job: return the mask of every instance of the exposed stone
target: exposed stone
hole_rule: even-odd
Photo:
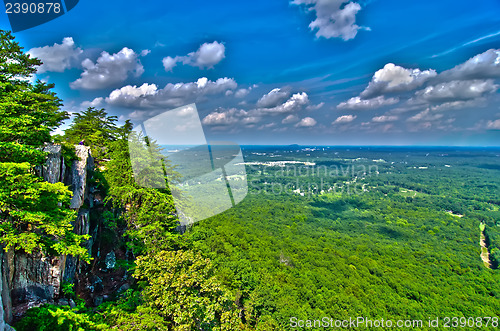
[[[116,257],[114,251],[111,251],[111,252],[107,254],[105,260],[105,264],[107,269],[110,270],[114,268],[116,264]]]
[[[96,307],[102,304],[104,300],[105,299],[101,296],[96,296],[93,301],[95,307],[96,305]]]
[[[49,257],[39,253],[27,254],[10,250],[6,253],[0,248],[0,331],[11,330],[6,323],[10,323],[14,316],[19,316],[32,307],[57,300],[63,279],[73,281],[75,274],[78,270],[79,261],[75,258],[63,256]],[[48,152],[48,158],[46,164],[37,171],[47,182],[54,183],[62,181],[73,191],[73,197],[70,205],[71,209],[79,210],[88,197],[87,178],[89,171],[94,165],[90,152],[90,148],[86,146],[75,146],[78,161],[74,161],[70,171],[66,171],[60,145],[45,146],[44,151]],[[76,234],[89,234],[90,227],[89,214],[88,210],[81,210],[73,223]],[[102,280],[93,286],[102,291]],[[92,245],[92,241],[86,243],[90,252]]]
[[[10,286],[11,290],[11,298],[14,306],[29,302],[40,301],[48,301],[52,300],[58,296],[60,290],[62,278],[62,273],[65,268],[66,256],[52,257],[47,257],[40,253],[35,253],[30,255],[20,252],[16,252],[14,259],[14,272],[11,276]]]
[[[92,160],[89,147],[81,145],[77,145],[75,148],[75,152],[79,159],[74,161],[73,162],[71,173],[71,189],[73,192],[73,196],[70,204],[70,208],[75,209],[80,208],[83,204],[87,196],[87,187],[86,183],[88,170],[93,167],[93,160]]]
[[[97,293],[102,292],[104,288],[102,279],[98,276],[96,275],[92,275],[91,280],[91,285],[93,289],[93,292]]]
[[[53,183],[60,182],[63,177],[64,179],[64,160],[62,156],[61,149],[61,145],[50,145],[43,148],[44,152],[48,152],[47,160],[45,164],[42,168],[42,176],[46,182]]]
[[[121,285],[117,292],[120,293],[122,293],[128,290],[129,288],[130,290],[130,285],[128,283],[124,283],[126,284]]]

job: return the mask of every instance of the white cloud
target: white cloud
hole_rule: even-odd
[[[100,97],[98,97],[90,101],[85,101],[81,103],[81,106],[86,108],[89,107],[98,107],[103,104],[104,98]]]
[[[384,115],[380,116],[374,117],[373,116],[372,121],[378,123],[392,122],[398,120],[399,118],[398,116],[390,115]]]
[[[108,103],[112,105],[117,105],[126,107],[145,108],[160,107],[164,106],[175,107],[198,101],[200,97],[207,95],[222,94],[229,90],[233,90],[237,88],[237,83],[231,78],[220,78],[215,81],[209,81],[206,77],[202,77],[195,82],[168,84],[161,90],[154,84],[144,84],[140,87],[128,85],[116,90],[112,91],[106,101]]]
[[[138,107],[142,106],[139,104],[146,99],[144,97],[156,95],[158,91],[158,87],[154,84],[149,84],[145,83],[139,87],[128,85],[121,88],[115,90],[110,93],[109,97],[106,98],[106,103],[119,106],[126,106],[135,105]]]
[[[299,120],[298,116],[290,114],[291,115],[289,115],[282,120],[282,124],[287,124],[291,123],[296,122]]]
[[[165,69],[165,71],[172,71],[173,68],[177,65],[177,61],[176,59],[169,56],[168,56],[164,58],[163,58],[162,62]]]
[[[299,111],[309,104],[309,99],[307,93],[303,92],[299,93],[294,93],[287,101],[274,107],[270,108],[259,108],[258,111],[262,113],[275,114],[286,113],[290,113]]]
[[[428,87],[415,93],[416,98],[410,101],[415,103],[424,102],[438,103],[443,102],[464,101],[479,98],[488,93],[493,93],[498,90],[499,85],[494,84],[493,80],[466,80],[462,81],[458,80],[442,83]]]
[[[236,117],[243,111],[233,108],[228,110],[221,109],[217,111],[211,113],[206,116],[202,121],[203,124],[213,126],[224,126],[236,123],[239,121]]]
[[[375,72],[368,86],[360,95],[362,98],[367,99],[382,95],[386,93],[408,91],[413,90],[423,85],[427,81],[437,75],[436,71],[432,69],[422,71],[419,69],[408,69],[395,65],[392,63],[388,63],[381,69]]]
[[[316,105],[310,105],[306,107],[306,110],[310,111],[317,110],[323,107],[325,103],[323,102],[320,103]]]
[[[477,79],[500,78],[500,49],[491,49],[475,56],[463,63],[449,70],[443,72],[438,76],[443,80],[464,80]]]
[[[445,115],[441,114],[435,114],[431,113],[430,109],[428,107],[427,109],[407,119],[408,122],[417,122],[424,121],[428,122],[435,121],[440,119]]]
[[[37,73],[52,72],[62,72],[75,66],[79,57],[83,52],[81,48],[76,47],[72,37],[65,37],[61,44],[54,43],[54,45],[35,48],[30,49],[27,53],[31,55],[31,57],[35,57],[41,60],[44,63],[38,68]]]
[[[142,57],[146,56],[151,53],[151,50],[147,49],[143,49],[145,50],[142,50],[140,54]]]
[[[265,108],[270,108],[275,107],[284,102],[290,95],[290,91],[281,89],[280,88],[276,88],[274,89],[273,89],[268,93],[264,95],[258,100],[257,105],[258,107]]]
[[[225,58],[225,48],[224,44],[215,41],[211,43],[206,43],[202,44],[196,52],[192,52],[185,56],[180,56],[172,57],[168,56],[163,58],[162,62],[164,67],[166,71],[170,71],[180,62],[186,65],[194,66],[203,69],[207,68],[210,69],[220,62]]]
[[[342,124],[349,123],[355,120],[358,117],[355,115],[343,115],[339,117],[334,121],[333,120],[332,124]]]
[[[354,38],[359,30],[364,29],[356,24],[356,15],[361,8],[361,6],[357,3],[344,0],[294,0],[291,4],[300,5],[305,5],[310,11],[314,11],[316,14],[316,19],[310,23],[309,27],[313,31],[317,29],[316,34],[317,38],[321,37],[330,38],[339,37],[346,41]],[[368,30],[370,28],[363,28]]]
[[[488,121],[486,127],[491,130],[500,130],[500,119],[498,119],[494,121]]]
[[[339,109],[364,110],[367,109],[373,109],[378,108],[383,106],[392,105],[400,101],[398,98],[384,98],[383,95],[375,98],[369,99],[363,99],[359,97],[354,97],[350,99],[345,102],[340,103],[337,107]]]
[[[310,117],[305,117],[299,122],[294,126],[297,127],[312,127],[316,125],[317,124],[316,120]]]
[[[70,87],[74,89],[102,89],[122,82],[126,80],[130,73],[137,77],[141,75],[144,71],[144,69],[138,58],[138,55],[132,50],[126,47],[124,47],[120,52],[111,55],[107,52],[102,52],[95,64],[88,58],[82,62],[84,70],[80,78],[70,84]]]

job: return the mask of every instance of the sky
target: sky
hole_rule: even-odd
[[[419,1],[366,0],[352,1],[333,0],[175,1],[101,1],[81,0],[71,11],[47,23],[13,34],[26,51],[44,61],[35,78],[55,84],[55,90],[64,103],[63,109],[73,114],[92,106],[105,109],[122,121],[129,119],[138,124],[177,107],[195,104],[207,140],[233,141],[240,144],[375,145],[500,146],[500,4],[499,0],[463,1],[459,0]],[[0,13],[0,29],[10,29],[7,14]],[[175,130],[189,130],[189,125],[178,125]],[[165,130],[172,129],[165,122]]]

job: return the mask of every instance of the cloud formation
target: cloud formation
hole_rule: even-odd
[[[494,84],[493,80],[489,79],[487,80],[455,80],[430,86],[415,93],[415,97],[411,102],[419,103],[420,102],[438,103],[460,101],[465,101],[479,98],[486,94],[497,92],[499,85]]]
[[[233,90],[237,88],[237,83],[231,78],[220,78],[215,81],[210,81],[205,77],[201,77],[196,82],[178,83],[174,84],[170,83],[163,88],[159,90],[156,84],[144,84],[140,87],[128,85],[116,90],[112,91],[106,99],[107,104],[132,108],[142,108],[140,109],[169,106],[170,107],[178,107],[190,103],[198,101],[204,95],[222,94],[229,90]]]
[[[410,91],[422,86],[425,82],[438,75],[434,69],[421,71],[420,69],[407,69],[389,62],[381,69],[375,72],[368,86],[360,95],[362,98],[367,99],[379,96],[388,93]]]
[[[294,126],[297,127],[312,127],[316,125],[317,123],[318,122],[314,119],[310,117],[305,117],[299,122]]]
[[[140,76],[145,71],[139,60],[139,55],[132,50],[126,47],[111,56],[108,52],[103,51],[95,63],[88,58],[81,63],[85,71],[82,73],[80,78],[70,84],[70,87],[74,89],[100,89],[115,85],[123,82],[128,78],[130,74],[136,77]]]
[[[258,100],[257,105],[258,107],[265,108],[270,108],[275,107],[282,103],[283,102],[290,96],[290,91],[285,90],[278,88],[274,88],[276,89],[273,89],[268,93],[264,95]]]
[[[384,106],[392,105],[400,101],[398,98],[384,98],[384,96],[380,96],[370,99],[363,99],[359,97],[355,97],[351,98],[345,102],[340,103],[337,107],[339,109],[362,110],[378,108]]]
[[[76,66],[79,56],[83,53],[82,49],[76,46],[72,37],[67,37],[63,39],[61,44],[54,43],[54,45],[35,48],[30,49],[27,53],[33,57],[40,59],[44,63],[38,68],[37,73],[54,72],[63,72],[66,70]]]
[[[364,29],[368,30],[370,29],[361,27],[356,24],[356,14],[361,10],[361,6],[355,2],[343,0],[294,0],[291,4],[300,5],[305,5],[309,11],[314,11],[316,14],[316,19],[309,24],[309,26],[312,31],[316,30],[316,37],[333,38],[341,38],[345,41],[355,38],[355,37],[360,29]]]
[[[338,124],[344,124],[349,123],[355,120],[358,117],[355,115],[343,115],[339,117],[334,121],[332,123],[333,125]]]
[[[197,51],[192,52],[185,56],[180,56],[172,57],[168,56],[163,58],[162,62],[164,67],[166,71],[171,71],[179,63],[183,63],[184,65],[188,65],[200,68],[201,69],[210,69],[220,62],[225,58],[225,48],[224,44],[215,41],[211,43],[205,43],[201,45]]]
[[[442,80],[468,80],[481,79],[500,78],[500,49],[490,49],[480,54],[478,54],[463,63],[458,65],[451,69],[441,73],[439,78]]]

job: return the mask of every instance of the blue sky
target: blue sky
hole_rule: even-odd
[[[260,1],[105,1],[99,2],[82,0],[72,11],[50,22],[15,34],[22,46],[45,62],[36,77],[54,83],[67,111],[77,112],[91,105],[104,108],[122,120],[129,118],[138,123],[167,110],[195,102],[208,139],[229,140],[242,144],[407,145],[499,145],[500,131],[500,4],[497,0],[469,1],[390,1],[372,0],[354,1],[328,0]],[[2,12],[0,28],[9,29],[8,17]]]

